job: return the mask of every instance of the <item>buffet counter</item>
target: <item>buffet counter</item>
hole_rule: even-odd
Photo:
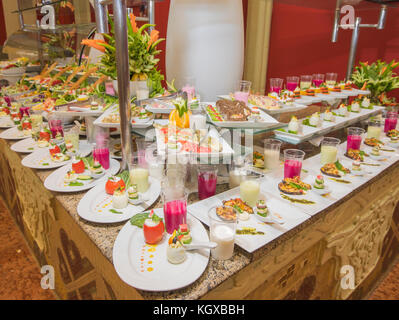
[[[252,253],[248,253],[236,246],[233,258],[226,261],[217,261],[211,258],[208,266],[202,276],[189,287],[170,292],[151,292],[141,291],[127,285],[119,278],[112,264],[112,248],[119,231],[125,223],[104,225],[86,222],[78,216],[77,207],[85,192],[70,194],[61,194],[48,191],[43,184],[51,170],[32,170],[21,165],[21,156],[10,149],[11,142],[0,139],[0,187],[1,195],[30,247],[40,266],[51,265],[56,269],[55,293],[62,299],[358,299],[366,296],[399,255],[399,165],[398,161],[336,203]],[[341,266],[353,265],[355,273],[355,289],[341,287]],[[217,193],[227,190],[228,185],[218,185]],[[196,195],[191,195],[190,203],[197,202]],[[158,200],[155,207],[161,206]]]

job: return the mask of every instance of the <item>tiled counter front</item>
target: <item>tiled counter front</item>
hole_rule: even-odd
[[[343,299],[364,297],[398,254],[399,248],[399,162],[392,166],[361,188],[352,193],[335,206],[324,211],[250,255],[237,248],[232,260],[221,262],[211,260],[204,274],[192,285],[174,292],[152,293],[137,290],[123,283],[116,274],[112,264],[112,247],[117,235],[123,224],[105,226],[86,222],[78,217],[76,208],[84,193],[70,194],[58,194],[47,191],[42,182],[52,171],[37,171],[21,166],[21,155],[10,150],[8,141],[0,140],[0,187],[1,195],[26,239],[40,265],[53,265],[56,273],[56,292],[61,299],[240,299],[244,298],[261,299]],[[355,289],[342,289],[341,284],[341,268],[344,264],[353,266],[355,274]]]

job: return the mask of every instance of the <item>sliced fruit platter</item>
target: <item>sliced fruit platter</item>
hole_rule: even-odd
[[[243,102],[237,100],[233,101],[231,100],[224,99],[216,101],[216,104],[209,104],[205,109],[210,120],[215,126],[233,128],[260,128],[277,127],[281,125],[277,120],[258,108],[250,105],[248,106]]]
[[[147,171],[146,182],[144,186],[141,181],[136,181],[134,177],[129,174],[129,171],[124,171],[116,176],[107,177],[106,181],[103,180],[92,189],[83,197],[78,206],[78,214],[84,219],[92,222],[101,223],[115,223],[125,221],[131,218],[135,214],[143,212],[157,200],[160,194],[161,188],[159,180],[149,177]]]

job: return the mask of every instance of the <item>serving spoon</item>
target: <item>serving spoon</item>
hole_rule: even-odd
[[[192,251],[190,250],[205,249],[213,249],[217,247],[218,245],[217,243],[213,242],[196,242],[198,243],[185,244],[183,245],[185,249],[185,250]]]

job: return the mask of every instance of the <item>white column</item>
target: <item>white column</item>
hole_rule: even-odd
[[[242,77],[244,60],[244,36],[242,0],[171,0],[168,25],[166,49],[166,71],[168,82],[175,78],[177,87],[183,86],[182,79],[186,76],[193,76],[196,80],[196,87],[200,94],[202,101],[215,101],[217,95],[226,94],[234,91],[237,83]]]

